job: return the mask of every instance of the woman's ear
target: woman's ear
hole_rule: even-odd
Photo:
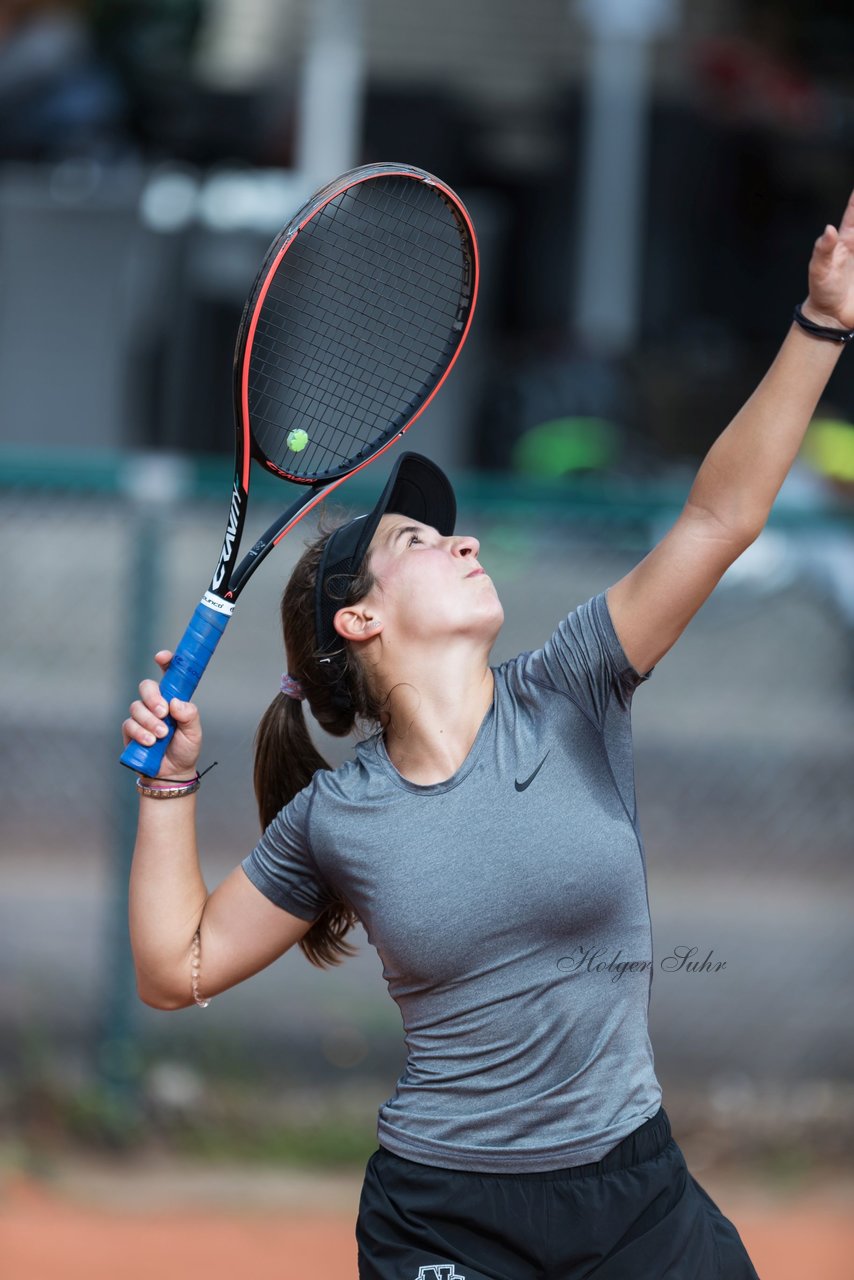
[[[383,624],[379,618],[372,616],[370,610],[357,606],[337,610],[333,620],[333,624],[337,633],[345,639],[351,641],[360,641],[370,639],[379,634],[382,628]]]

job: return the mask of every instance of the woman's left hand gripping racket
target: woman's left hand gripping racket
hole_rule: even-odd
[[[358,167],[317,192],[272,243],[248,299],[239,326],[234,363],[236,461],[225,536],[213,576],[160,683],[164,698],[190,699],[235,607],[238,596],[258,565],[287,532],[342,482],[384,452],[418,417],[444,381],[468,334],[476,300],[478,273],[475,235],[469,215],[454,192],[431,174],[410,166],[390,163]],[[251,457],[279,477],[307,487],[308,491],[271,525],[235,568],[247,508]],[[167,735],[148,748],[132,742],[119,757],[125,766],[155,777],[176,725],[166,717]]]

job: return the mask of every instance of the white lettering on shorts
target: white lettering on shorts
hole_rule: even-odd
[[[454,1263],[446,1264],[435,1263],[421,1266],[417,1275],[413,1280],[465,1280],[464,1276],[457,1271]]]

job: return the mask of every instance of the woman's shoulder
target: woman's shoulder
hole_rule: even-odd
[[[603,591],[574,606],[558,618],[556,624],[536,643],[492,668],[500,694],[517,699],[536,699],[544,692],[565,689],[569,681],[567,677],[571,669],[582,665],[581,658],[590,635],[602,610],[605,596]]]
[[[343,761],[333,768],[316,770],[310,785],[318,799],[339,800],[351,802],[362,798],[375,787],[383,775],[378,763],[377,745],[380,733],[356,742],[353,757]]]
[[[577,603],[558,620],[551,633],[539,647],[521,653],[498,668],[510,697],[533,699],[556,692],[567,696],[600,726],[610,706],[628,714],[634,689],[650,678],[651,671],[643,675],[637,673],[628,661],[613,626],[605,589]]]

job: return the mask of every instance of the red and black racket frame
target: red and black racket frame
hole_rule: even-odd
[[[174,697],[184,702],[191,698],[233,613],[238,596],[260,563],[292,528],[348,478],[356,474],[399,440],[429,405],[449,375],[468,336],[476,303],[479,279],[477,242],[470,216],[456,193],[427,171],[401,164],[383,163],[357,167],[317,191],[271,244],[244,308],[235,347],[233,382],[235,437],[235,469],[226,532],[213,576],[185,631],[160,682],[160,692],[168,705]],[[459,317],[459,338],[442,376],[403,426],[394,428],[369,455],[355,464],[345,463],[338,473],[328,471],[319,482],[316,477],[295,475],[273,464],[258,448],[251,434],[249,406],[249,375],[254,333],[266,294],[282,260],[301,230],[331,201],[356,184],[385,176],[402,176],[433,185],[444,198],[465,230],[464,242],[468,245]],[[247,511],[252,459],[277,476],[309,489],[265,530],[237,565],[236,561]],[[145,777],[156,777],[176,726],[171,714],[162,720],[168,732],[149,747],[131,741],[120,756],[120,763]]]

